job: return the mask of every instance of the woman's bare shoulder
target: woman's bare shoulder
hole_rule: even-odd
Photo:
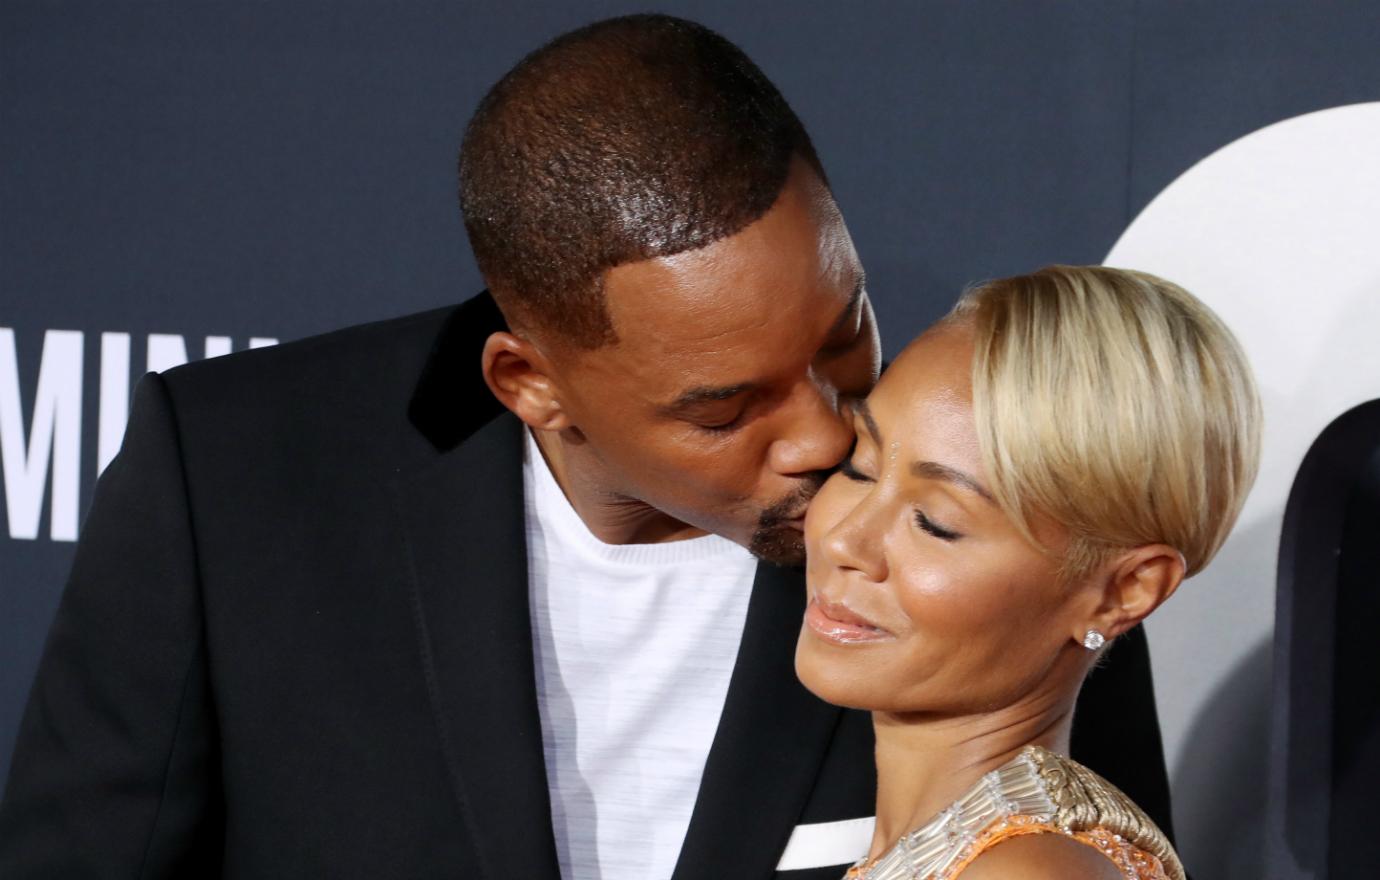
[[[1123,880],[1123,876],[1112,861],[1092,847],[1057,833],[1042,833],[1010,838],[982,853],[961,873],[960,880],[1075,880]]]

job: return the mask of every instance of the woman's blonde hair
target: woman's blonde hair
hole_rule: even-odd
[[[1235,337],[1212,311],[1183,288],[1146,273],[1095,267],[1052,266],[1034,273],[985,283],[966,291],[946,320],[963,323],[974,331],[973,405],[983,462],[996,499],[1025,535],[1034,543],[1033,517],[1045,516],[1069,529],[1070,543],[1062,568],[1066,578],[1082,577],[1118,549],[1163,542],[1183,554],[1189,576],[1207,565],[1235,523],[1258,467],[1261,410],[1250,367]]]

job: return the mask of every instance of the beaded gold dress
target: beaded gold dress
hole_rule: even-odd
[[[1171,845],[1154,823],[1122,792],[1077,762],[1036,746],[1028,746],[1013,760],[991,772],[927,824],[905,835],[893,848],[872,862],[862,861],[850,868],[844,880],[953,880],[982,853],[1005,840],[1030,834],[1057,833],[1098,850],[1113,862],[1126,880],[1185,880],[1183,869]]]

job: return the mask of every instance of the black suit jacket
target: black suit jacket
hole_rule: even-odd
[[[528,603],[519,422],[491,398],[478,373],[480,347],[503,320],[485,294],[461,305],[149,375],[138,386],[123,449],[100,480],[23,720],[0,818],[0,877],[456,877],[558,880],[536,698]],[[740,653],[674,880],[837,878],[839,869],[776,873],[780,851],[796,825],[872,815],[874,780],[870,718],[818,702],[795,681],[792,654],[805,599],[800,573],[762,565],[756,577]],[[1138,632],[1119,644],[1082,699],[1074,753],[1123,787],[1167,826],[1167,790],[1144,639]]]

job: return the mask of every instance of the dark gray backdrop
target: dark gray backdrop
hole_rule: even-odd
[[[208,335],[230,336],[237,351],[255,336],[290,338],[457,301],[479,289],[454,200],[455,151],[465,122],[483,91],[526,51],[563,30],[606,15],[646,9],[643,3],[292,2],[6,2],[0,8],[0,328],[12,329],[18,359],[0,369],[22,398],[22,425],[5,424],[12,443],[28,441],[46,330],[82,331],[80,494],[83,511],[96,475],[102,332],[130,333],[134,377],[143,370],[147,334],[180,334],[194,358]],[[1380,15],[1375,2],[1030,2],[782,3],[685,2],[661,4],[660,9],[698,19],[738,41],[781,87],[811,130],[866,266],[888,354],[942,312],[964,283],[1055,262],[1098,262],[1137,212],[1167,183],[1209,152],[1266,124],[1315,109],[1380,98]],[[51,537],[47,500],[37,539],[0,531],[0,785],[19,716],[74,545]]]

